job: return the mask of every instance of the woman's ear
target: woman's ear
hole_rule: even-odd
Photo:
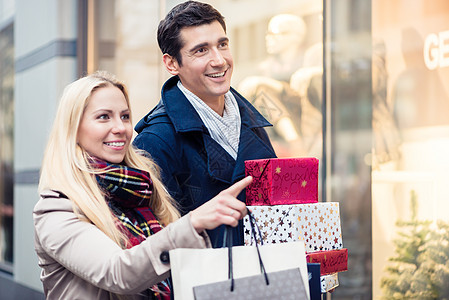
[[[178,68],[179,70],[179,65],[175,58],[170,55],[166,53],[162,56],[163,62],[168,72],[173,75],[178,75],[179,73]]]

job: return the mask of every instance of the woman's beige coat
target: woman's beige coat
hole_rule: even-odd
[[[55,198],[41,198],[36,205],[33,212],[35,228],[35,247],[39,260],[39,264],[42,269],[41,278],[47,299],[117,299],[116,294],[126,294],[125,299],[146,299],[146,292],[142,292],[169,276],[170,264],[161,262],[161,253],[177,248],[203,248],[210,247],[210,241],[206,234],[199,235],[191,224],[189,215],[185,216],[168,226],[139,245],[127,250],[123,250],[100,230],[95,225],[79,220],[73,211],[71,201],[64,198],[59,198],[57,193],[50,191],[41,194]]]

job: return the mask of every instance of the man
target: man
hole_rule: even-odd
[[[247,100],[230,87],[230,83],[233,69],[233,62],[223,16],[210,5],[194,1],[188,1],[174,7],[160,23],[158,30],[158,42],[163,55],[163,62],[169,73],[173,75],[164,85],[161,92],[162,96],[160,103],[136,125],[135,130],[139,133],[134,141],[135,146],[148,152],[160,167],[163,181],[171,195],[178,202],[181,213],[185,214],[207,201],[243,177],[245,177],[244,160],[276,157],[264,127],[270,125]],[[222,247],[224,227],[208,232],[214,247]],[[233,232],[233,241],[235,245],[243,244],[242,221]],[[238,198],[244,202],[245,196],[243,191]]]

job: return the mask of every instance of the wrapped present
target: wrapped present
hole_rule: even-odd
[[[339,202],[318,202],[320,203],[306,204],[267,206],[248,206],[251,211],[261,232],[262,239],[267,243],[277,243],[301,240],[305,242],[306,252],[324,251],[341,249],[343,248],[340,219],[339,206]],[[246,245],[252,244],[253,240],[250,229],[249,219],[247,215],[244,219],[244,241]]]
[[[274,159],[269,159],[251,160],[245,161],[245,170],[246,176],[253,176],[253,182],[246,189],[246,205],[280,205],[291,204],[314,203],[318,202],[318,159],[314,158],[278,158]]]
[[[334,273],[334,274],[325,275],[320,277],[321,285],[321,293],[325,293],[330,291],[334,289],[339,286],[338,273]]]
[[[306,258],[308,263],[320,263],[320,269],[321,275],[326,275],[338,272],[347,271],[348,267],[348,251],[345,247],[343,249],[327,251],[322,251],[307,253]]]

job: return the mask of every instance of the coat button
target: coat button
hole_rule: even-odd
[[[160,260],[164,263],[169,263],[170,261],[169,256],[169,252],[167,251],[163,251],[160,255]]]

